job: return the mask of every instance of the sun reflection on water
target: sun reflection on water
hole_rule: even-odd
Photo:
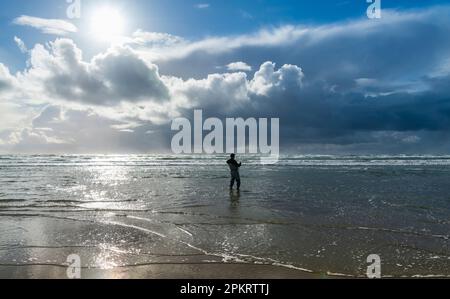
[[[100,253],[94,257],[94,267],[104,270],[110,270],[120,266],[120,254],[127,254],[127,252],[123,251],[116,247],[109,244],[103,243],[98,246],[99,250],[100,248]]]

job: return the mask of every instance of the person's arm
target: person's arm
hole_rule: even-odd
[[[239,163],[235,160],[231,161],[228,161],[227,163],[234,166],[239,167],[241,167],[242,163]]]

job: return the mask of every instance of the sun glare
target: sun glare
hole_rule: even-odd
[[[90,26],[93,37],[99,40],[104,41],[113,41],[123,35],[125,25],[124,20],[121,14],[117,8],[111,7],[102,7],[95,10],[91,17],[91,21]]]

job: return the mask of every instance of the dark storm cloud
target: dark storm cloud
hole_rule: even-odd
[[[234,114],[243,117],[265,116],[280,117],[282,125],[282,139],[288,144],[322,144],[353,145],[369,144],[383,150],[392,150],[392,144],[396,143],[399,148],[414,146],[419,150],[429,149],[448,142],[443,137],[450,127],[450,68],[450,28],[449,9],[444,7],[425,11],[400,14],[392,12],[380,21],[362,21],[311,28],[290,27],[270,31],[266,40],[255,45],[254,36],[218,41],[203,42],[202,46],[195,47],[178,58],[158,62],[161,71],[185,77],[201,77],[206,72],[212,72],[214,66],[226,65],[232,61],[242,61],[254,67],[266,60],[272,60],[279,64],[288,63],[300,66],[305,74],[302,88],[287,88],[271,93],[269,99],[263,96],[251,95],[251,104],[244,107],[237,107]],[[388,132],[404,138],[389,138]],[[210,115],[219,114],[213,109],[207,109]],[[272,40],[284,35],[288,38],[280,38],[276,44]],[[189,69],[183,66],[189,60]]]
[[[249,36],[198,42],[196,46],[185,47],[168,59],[163,56],[155,61],[160,67],[161,72],[177,76],[200,78],[209,73],[217,71],[214,67],[226,65],[235,61],[242,61],[255,67],[266,61],[273,61],[279,64],[295,64],[302,67],[310,80],[325,80],[330,84],[340,84],[342,88],[351,86],[354,80],[360,78],[373,78],[399,81],[424,75],[432,71],[442,63],[442,59],[449,58],[450,42],[450,21],[448,17],[450,9],[442,8],[422,12],[399,14],[386,12],[382,20],[361,20],[353,22],[314,27],[288,26],[278,28]]]

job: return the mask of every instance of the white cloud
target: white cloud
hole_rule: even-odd
[[[23,106],[18,103],[14,103],[9,101],[0,101],[0,109],[1,113],[0,122],[0,133],[7,130],[13,130],[24,126],[28,124],[32,117],[34,112],[32,108]]]
[[[192,79],[184,80],[174,76],[160,76],[156,65],[141,60],[133,50],[128,47],[119,46],[110,48],[104,53],[97,55],[90,62],[83,61],[82,52],[71,39],[58,39],[45,46],[38,44],[30,52],[30,67],[18,75],[22,92],[30,98],[39,93],[42,103],[65,103],[93,106],[104,115],[115,117],[121,112],[122,116],[147,120],[161,119],[162,115],[171,116],[176,114],[179,107],[191,107],[223,104],[224,107],[231,102],[242,103],[249,99],[251,94],[268,95],[275,90],[293,89],[300,88],[303,72],[298,66],[284,65],[279,70],[275,70],[275,64],[268,62],[263,64],[252,80],[248,80],[246,73],[212,74],[201,80]],[[250,69],[243,63],[236,63],[235,67]]]
[[[167,91],[159,75],[157,66],[142,60],[129,47],[113,47],[106,52],[96,56],[89,62],[83,61],[82,52],[71,39],[58,39],[45,46],[38,44],[30,52],[30,68],[18,76],[24,91],[28,91],[30,97],[36,94],[51,100],[62,100],[97,105],[116,105],[123,101],[135,102],[144,101],[163,101],[167,96]]]
[[[22,53],[27,53],[28,51],[28,50],[25,44],[21,39],[16,36],[15,35],[14,40],[17,45],[19,49]]]
[[[0,94],[7,92],[9,92],[16,84],[16,79],[15,77],[11,75],[9,70],[4,64],[0,63]]]
[[[238,62],[234,62],[227,65],[227,69],[230,71],[243,71],[248,72],[252,70],[252,67],[244,62],[240,62],[242,61]]]
[[[148,48],[156,48],[169,47],[184,42],[184,39],[182,37],[176,36],[167,33],[151,32],[147,32],[142,30],[138,30],[133,33],[131,38],[126,41],[126,44],[137,47],[144,46]]]
[[[23,15],[14,20],[13,23],[17,25],[30,26],[39,30],[46,34],[57,35],[61,35],[63,36],[68,34],[77,32],[77,27],[73,24],[67,21],[59,19],[47,19],[29,16]]]
[[[210,7],[210,4],[208,3],[199,3],[201,4],[197,4],[194,6],[198,9],[206,9]]]
[[[280,47],[295,43],[300,37],[308,32],[307,28],[288,25],[288,26],[279,27],[274,29],[264,29],[256,33],[231,37],[212,37],[197,41],[176,44],[169,47],[160,48],[158,53],[161,60],[167,60],[184,58],[197,52],[216,55],[227,53],[240,48],[247,47],[268,47],[272,46],[276,47]],[[143,48],[140,54],[145,55],[149,54]]]
[[[40,144],[45,145],[53,145],[70,144],[71,142],[64,139],[61,139],[52,135],[52,129],[48,128],[24,128],[23,130],[14,132],[10,136],[9,144],[16,145],[22,143],[22,145],[29,144],[33,146],[36,146]]]
[[[254,78],[250,83],[250,87],[251,91],[259,95],[263,95],[268,96],[273,90],[284,91],[294,91],[299,89],[302,85],[302,81],[304,77],[303,71],[300,67],[293,65],[286,65],[282,66],[279,70],[275,70],[275,63],[271,62],[265,62],[261,67],[259,71],[256,72]]]

